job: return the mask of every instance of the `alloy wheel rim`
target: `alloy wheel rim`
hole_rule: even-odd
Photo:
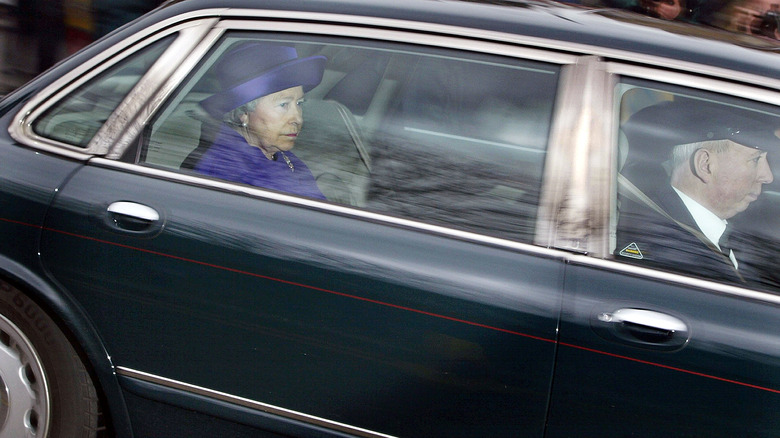
[[[0,438],[38,438],[47,436],[50,416],[50,397],[46,378],[41,361],[31,342],[17,326],[0,314]]]

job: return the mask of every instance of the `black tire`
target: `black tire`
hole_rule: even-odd
[[[0,438],[36,437],[59,438],[96,438],[99,424],[99,405],[96,391],[88,372],[66,336],[52,319],[31,299],[12,285],[0,279]],[[14,370],[24,369],[23,373]]]

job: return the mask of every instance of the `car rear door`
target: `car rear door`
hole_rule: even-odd
[[[486,44],[487,55],[460,49],[458,39],[433,39],[423,48],[402,44],[416,36],[399,32],[385,42],[250,32],[215,38],[203,66],[215,62],[226,45],[242,38],[281,39],[304,52],[320,46],[354,57],[331,73],[349,75],[343,69],[361,59],[385,69],[367,108],[382,106],[380,113],[350,107],[364,127],[373,124],[371,164],[368,188],[356,181],[351,188],[365,191],[349,203],[318,201],[208,178],[179,167],[198,139],[184,123],[191,98],[205,91],[194,85],[204,73],[199,69],[180,86],[138,138],[139,149],[120,153],[128,162],[94,158],[61,189],[48,217],[41,244],[42,258],[54,278],[79,300],[102,336],[127,392],[138,435],[154,432],[146,427],[168,421],[161,402],[280,433],[304,436],[325,432],[365,436],[542,436],[554,363],[564,267],[562,254],[533,244],[545,241],[535,230],[560,67],[569,57],[548,63],[506,46]],[[167,422],[167,429],[191,436],[209,433],[194,422],[188,428]],[[528,107],[516,108],[502,100],[508,92],[524,92]],[[332,27],[325,33],[376,36],[370,31]],[[498,129],[518,126],[535,135],[518,136]],[[505,80],[528,85],[524,88],[500,88]],[[267,22],[249,27],[266,29],[288,27]],[[435,77],[448,77],[450,89],[442,87]],[[433,103],[434,93],[456,93]],[[305,115],[306,123],[316,124],[317,115]],[[314,89],[311,101],[323,97]]]

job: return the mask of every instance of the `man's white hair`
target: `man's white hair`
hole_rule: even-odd
[[[726,152],[734,143],[733,141],[726,139],[719,140],[711,140],[699,142],[678,145],[672,150],[671,161],[671,169],[677,169],[682,166],[688,166],[692,155],[699,149],[705,149],[714,153],[719,153]]]

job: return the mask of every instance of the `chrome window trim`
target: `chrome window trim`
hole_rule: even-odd
[[[124,171],[170,181],[207,188],[216,189],[233,194],[250,196],[259,199],[300,206],[338,215],[353,217],[375,222],[433,233],[442,236],[455,238],[459,240],[505,248],[548,258],[561,258],[561,252],[531,244],[459,230],[412,220],[354,208],[350,206],[325,202],[267,190],[259,187],[250,186],[167,170],[112,160],[100,157],[93,157],[89,163],[100,167]]]
[[[87,160],[92,155],[106,153],[110,145],[106,136],[113,131],[120,131],[127,120],[135,116],[135,102],[144,101],[158,88],[155,82],[171,73],[214,24],[216,19],[204,19],[168,27],[172,23],[160,23],[113,46],[88,62],[75,68],[41,90],[23,106],[8,129],[9,134],[17,141],[40,150],[80,160]],[[48,109],[68,96],[76,89],[124,59],[121,53],[132,48],[140,49],[176,33],[180,34],[141,78],[92,139],[86,149],[37,135],[32,128],[32,124]]]
[[[170,388],[236,405],[242,407],[260,411],[332,430],[366,438],[393,438],[393,436],[303,413],[238,396],[148,373],[124,367],[118,366],[115,371],[119,375]]]
[[[718,93],[771,104],[780,106],[780,88],[776,91],[769,89],[735,83],[731,81],[697,76],[691,74],[659,69],[652,66],[642,66],[630,65],[614,62],[605,62],[606,70],[614,75],[626,76],[643,79],[655,82],[664,83]],[[767,78],[767,82],[771,82],[771,79]]]
[[[304,28],[300,22],[288,22],[236,19],[224,19],[216,27],[228,30],[254,30],[272,32],[285,32],[303,34],[338,36],[359,39],[368,39],[411,44],[418,46],[430,46],[454,49],[517,58],[521,58],[557,64],[570,64],[576,62],[578,55],[528,47],[523,47],[500,40],[470,39],[464,37],[456,32],[426,35],[422,40],[419,33],[411,32],[406,27],[392,28],[394,29],[346,26],[340,23],[305,23]],[[449,28],[453,31],[460,28]]]
[[[569,254],[565,257],[567,263],[590,267],[613,272],[617,272],[674,284],[678,286],[693,288],[708,293],[712,293],[760,302],[780,307],[780,294],[776,293],[754,290],[698,278],[690,277],[680,274],[648,268],[607,259],[601,259],[585,255]]]

